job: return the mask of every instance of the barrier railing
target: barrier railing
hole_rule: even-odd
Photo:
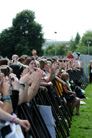
[[[73,80],[75,84],[80,85],[81,88],[85,89],[88,84],[88,78],[87,78],[85,73],[83,69],[79,69],[81,70],[71,70],[73,71],[69,70],[66,72],[68,72],[70,81]]]
[[[62,88],[60,84],[54,80],[53,82],[53,86],[47,86],[48,92],[45,92],[40,89],[39,90],[35,98],[33,98],[29,104],[25,103],[24,103],[18,107],[18,116],[23,119],[28,119],[31,125],[30,131],[29,132],[25,132],[23,129],[23,132],[25,136],[25,138],[27,138],[27,135],[31,135],[34,138],[53,138],[39,110],[38,109],[38,105],[49,106],[51,106],[53,117],[55,132],[56,138],[65,138],[69,137],[69,132],[71,125],[72,116],[72,112],[69,108],[66,101],[62,95]],[[72,72],[68,72],[71,80],[75,78],[79,80],[82,80],[83,78],[83,71],[81,70],[82,71]],[[83,81],[82,83],[84,83]]]
[[[43,118],[42,118],[37,106],[38,105],[47,105],[51,106],[53,117],[54,122],[55,120],[54,124],[55,122],[55,130],[56,136],[57,138],[61,138],[61,135],[63,138],[67,138],[69,135],[69,129],[71,125],[70,120],[72,120],[68,118],[71,118],[70,114],[65,102],[61,100],[56,91],[54,87],[46,87],[48,88],[48,92],[45,92],[39,89],[37,96],[31,100],[30,105],[29,107],[26,103],[25,103],[19,106],[18,109],[18,116],[23,119],[24,117],[24,119],[28,119],[31,125],[31,128],[29,134],[30,136],[31,134],[33,138],[42,138],[44,135],[44,138],[51,138],[51,136],[47,127],[44,122]],[[34,121],[34,116],[35,114],[35,118],[37,121],[35,124]],[[37,126],[39,126],[41,130],[39,130],[38,131]],[[27,134],[23,131],[25,136],[25,138]],[[38,125],[37,124],[37,123],[40,124]],[[33,117],[32,115],[33,112]],[[34,110],[31,110],[32,109]]]

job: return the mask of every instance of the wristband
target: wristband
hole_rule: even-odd
[[[8,100],[4,100],[4,104],[6,102],[10,103],[12,102]]]
[[[12,123],[14,123],[14,121],[16,118],[17,117],[13,117],[10,121]]]
[[[20,83],[21,86],[25,87],[25,84],[24,83]]]
[[[6,95],[8,96],[3,96],[2,99],[4,100],[9,99],[10,101],[10,96]]]
[[[53,76],[53,81],[55,79],[56,73],[56,71]]]

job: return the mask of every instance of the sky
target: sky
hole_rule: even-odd
[[[77,32],[79,33],[81,37],[82,37],[84,33],[89,30],[92,30],[92,0],[0,0],[0,32],[5,29],[11,26],[12,26],[12,19],[16,17],[16,14],[26,9],[31,10],[35,12],[35,20],[42,25],[43,28],[44,38],[48,40],[55,40],[64,41],[68,41],[72,38],[75,38]],[[58,33],[55,33],[56,32]]]

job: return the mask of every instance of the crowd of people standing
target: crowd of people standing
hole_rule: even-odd
[[[30,128],[30,124],[31,125],[28,120],[22,120],[18,118],[16,114],[17,106],[22,104],[23,103],[30,103],[31,99],[36,96],[37,92],[38,92],[39,88],[45,91],[46,92],[48,92],[48,88],[47,90],[46,86],[52,86],[53,84],[53,80],[55,79],[59,81],[62,84],[64,92],[64,95],[66,98],[67,101],[69,99],[67,98],[70,94],[74,95],[74,99],[71,101],[72,105],[72,111],[76,106],[76,115],[77,115],[81,114],[79,113],[80,99],[77,97],[75,92],[70,88],[69,83],[69,76],[68,72],[70,69],[71,73],[73,70],[78,71],[76,70],[81,71],[82,69],[82,62],[77,58],[79,57],[74,58],[71,52],[69,54],[67,57],[67,58],[58,57],[46,58],[45,56],[39,57],[37,56],[37,52],[34,48],[32,51],[32,55],[34,56],[23,55],[20,57],[16,54],[12,55],[12,59],[10,60],[7,58],[1,58],[0,61],[0,120],[4,120],[3,126],[0,128],[2,129],[6,122],[8,122],[11,124],[19,124],[22,128],[23,126],[27,132]],[[2,135],[2,131],[0,131],[1,132],[0,135]]]

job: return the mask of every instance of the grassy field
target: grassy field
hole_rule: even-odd
[[[83,100],[86,104],[80,106],[80,115],[78,116],[74,115],[72,118],[72,122],[70,123],[72,123],[70,133],[70,137],[68,138],[92,138],[92,84],[90,84],[86,87],[85,92],[86,97],[88,97],[88,99]]]

